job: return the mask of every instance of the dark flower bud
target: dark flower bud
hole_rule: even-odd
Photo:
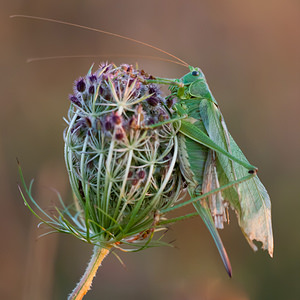
[[[81,102],[80,101],[77,97],[73,95],[69,95],[69,98],[72,103],[78,106],[81,106]]]
[[[146,175],[146,172],[144,170],[140,170],[137,174],[137,175],[139,178],[140,179],[144,179]]]
[[[118,134],[117,132],[115,136],[117,140],[122,140],[124,138],[124,134],[122,132],[118,132]]]
[[[168,108],[172,108],[175,102],[173,97],[170,97],[166,100],[166,104]]]
[[[138,183],[138,179],[134,178],[132,181],[132,185],[137,185]]]
[[[91,75],[89,78],[90,82],[93,83],[97,82],[97,76],[95,75]]]
[[[91,128],[92,126],[92,122],[90,118],[88,117],[85,118],[85,123],[88,128]]]
[[[149,94],[153,94],[155,95],[160,93],[159,91],[159,87],[157,85],[153,84],[151,84],[150,86],[149,84],[149,88],[148,91],[149,89]]]
[[[90,86],[89,89],[89,94],[94,94],[95,90],[94,86]]]
[[[121,124],[122,120],[120,116],[116,113],[115,112],[112,116],[112,121],[116,124],[118,125]]]
[[[110,131],[112,128],[112,123],[110,121],[106,121],[105,124],[105,130]]]
[[[157,98],[152,96],[148,98],[147,101],[149,104],[149,105],[153,106],[157,106],[160,100]]]
[[[86,85],[83,79],[82,79],[78,81],[76,85],[76,87],[79,93],[80,92],[84,92],[86,88]]]

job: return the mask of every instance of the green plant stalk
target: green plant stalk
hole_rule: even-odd
[[[68,300],[79,300],[83,299],[84,295],[90,290],[92,283],[93,279],[95,276],[97,271],[105,257],[107,256],[110,250],[111,249],[107,247],[105,248],[102,247],[96,246],[94,248],[94,252],[83,276],[80,280],[75,288],[70,295],[69,294]]]

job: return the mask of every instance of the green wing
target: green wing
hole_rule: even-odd
[[[273,239],[271,219],[271,204],[269,196],[265,188],[257,176],[240,184],[236,187],[223,191],[224,198],[230,203],[237,213],[239,224],[246,238],[253,249],[258,250],[253,240],[262,242],[262,248],[268,250],[271,257],[273,254]],[[248,161],[228,131],[222,115],[217,106],[210,101],[203,99],[200,103],[200,115],[208,135],[214,142],[240,160],[248,163]],[[220,184],[223,185],[229,182],[242,177],[248,174],[248,170],[239,164],[235,163],[223,154],[217,153],[218,161],[219,165],[218,169]]]

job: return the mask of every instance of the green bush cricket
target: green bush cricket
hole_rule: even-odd
[[[202,194],[201,201],[193,202],[194,206],[208,228],[216,244],[228,274],[231,276],[231,267],[228,257],[216,228],[223,229],[223,224],[227,219],[226,212],[228,205],[234,209],[237,215],[240,227],[253,250],[258,250],[253,240],[261,241],[263,248],[269,251],[271,257],[273,253],[273,240],[270,209],[271,205],[269,197],[266,190],[256,175],[257,168],[249,164],[246,158],[229,133],[218,105],[209,88],[203,73],[199,68],[189,67],[191,71],[180,79],[155,78],[154,82],[169,84],[172,95],[178,99],[175,109],[179,118],[185,118],[181,120],[179,142],[180,146],[179,159],[183,175],[189,184],[188,190],[192,199],[197,199],[197,194]],[[215,194],[207,196],[207,192],[215,190]],[[179,206],[168,209],[169,211]]]
[[[227,211],[228,207],[234,208],[240,227],[251,247],[257,251],[253,239],[262,243],[262,248],[267,250],[272,258],[273,254],[273,238],[271,220],[271,206],[270,199],[266,190],[256,175],[258,169],[250,164],[230,134],[228,130],[218,105],[209,88],[204,75],[200,69],[189,66],[186,62],[169,53],[151,45],[123,36],[101,30],[57,20],[28,16],[20,16],[23,17],[60,23],[111,35],[138,43],[168,55],[184,66],[189,67],[189,72],[180,79],[154,78],[147,81],[155,83],[168,85],[171,92],[170,98],[175,97],[177,101],[170,113],[171,118],[163,123],[172,122],[177,123],[179,127],[178,137],[179,141],[179,151],[178,158],[182,174],[188,185],[188,189],[191,199],[164,210],[160,213],[165,213],[176,209],[182,206],[193,203],[196,213],[164,221],[159,221],[157,225],[167,224],[199,214],[209,230],[219,251],[227,272],[231,276],[231,266],[227,254],[217,230],[223,228],[223,223],[228,220]],[[160,125],[164,122],[153,125],[153,127]]]

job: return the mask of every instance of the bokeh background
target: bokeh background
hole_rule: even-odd
[[[57,200],[50,187],[58,190],[67,202],[71,199],[63,157],[63,117],[69,108],[68,95],[72,90],[73,81],[88,70],[92,63],[98,64],[101,60],[135,63],[154,75],[178,78],[188,71],[183,67],[165,62],[140,58],[146,55],[166,57],[160,53],[127,41],[63,25],[25,19],[10,19],[8,15],[25,14],[55,18],[115,32],[158,46],[203,69],[223,113],[230,131],[251,162],[259,167],[259,176],[267,188],[272,200],[273,225],[275,248],[273,260],[264,251],[252,252],[237,225],[234,214],[231,218],[231,224],[221,233],[233,265],[233,279],[228,279],[214,244],[200,218],[179,223],[170,228],[164,240],[172,243],[175,247],[156,248],[132,254],[118,253],[126,265],[124,269],[114,255],[110,255],[103,264],[86,299],[189,299],[215,300],[220,299],[299,299],[300,295],[300,180],[300,117],[300,92],[299,88],[300,70],[300,1],[288,0],[170,1],[105,1],[79,0],[9,1],[1,0],[0,23],[1,50],[0,167],[1,200],[0,219],[1,246],[0,251],[0,299],[28,299],[32,300],[65,299],[83,273],[93,248],[69,236],[56,234],[38,239],[37,221],[24,205],[17,188],[18,179],[16,156],[20,159],[27,181],[35,177],[34,194],[42,207],[50,207]],[[97,58],[60,59],[26,63],[27,58],[78,54],[82,55],[95,54],[104,55]]]

